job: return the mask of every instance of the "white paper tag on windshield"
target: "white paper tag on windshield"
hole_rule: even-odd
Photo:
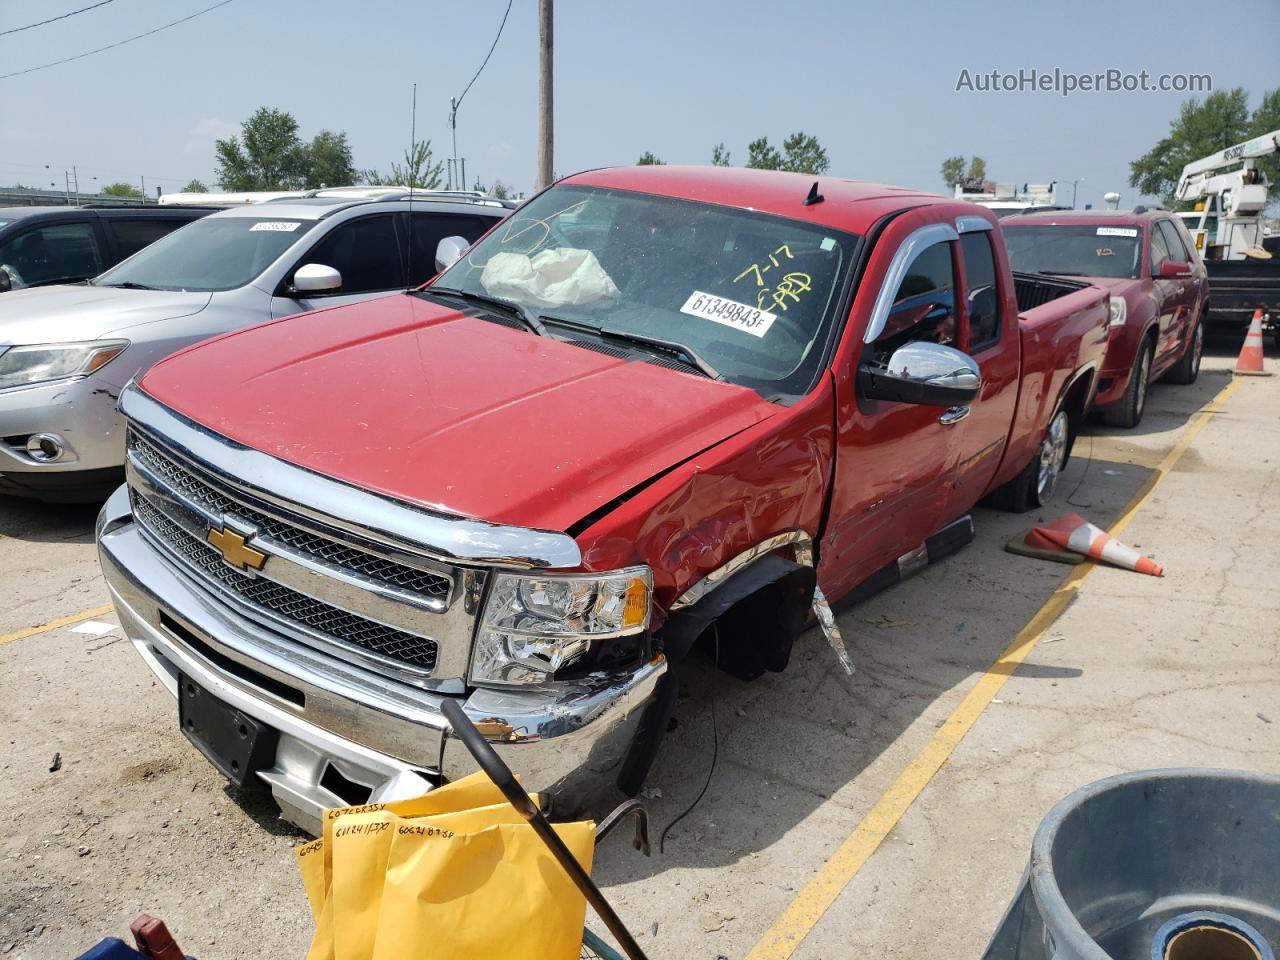
[[[777,317],[773,314],[768,313],[752,306],[695,290],[680,309],[682,313],[719,323],[758,337],[763,337]]]
[[[1139,233],[1138,228],[1108,227],[1097,227],[1096,236],[1110,236],[1136,238]]]
[[[261,231],[270,231],[291,232],[296,230],[300,226],[300,222],[278,221],[263,221],[255,223],[250,229],[250,232]]]

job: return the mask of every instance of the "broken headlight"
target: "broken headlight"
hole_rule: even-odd
[[[649,624],[653,575],[648,567],[635,567],[602,574],[534,575],[495,573],[479,627],[470,674],[471,681],[482,684],[528,684],[553,680],[566,669],[589,661],[592,654],[616,638],[642,636]]]

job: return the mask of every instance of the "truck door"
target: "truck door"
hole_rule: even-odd
[[[1019,358],[1016,301],[1009,272],[998,269],[990,221],[976,215],[957,218],[961,264],[957,272],[961,282],[959,348],[973,356],[983,376],[979,396],[966,408],[949,411],[944,416],[958,458],[950,478],[947,521],[964,514],[982,497],[998,469],[1012,423],[1017,396]]]
[[[947,480],[955,464],[959,424],[944,423],[942,408],[868,399],[859,394],[857,368],[862,361],[883,357],[905,343],[921,339],[955,346],[957,334],[957,287],[954,263],[959,234],[949,222],[938,222],[937,207],[905,214],[888,225],[872,254],[855,299],[846,337],[835,364],[837,451],[828,522],[823,537],[819,571],[820,583],[833,600],[925,539],[945,521],[951,495]]]

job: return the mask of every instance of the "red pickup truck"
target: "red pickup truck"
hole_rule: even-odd
[[[1012,275],[996,217],[966,202],[880,185],[772,172],[658,166],[592,171],[559,181],[470,248],[454,237],[440,243],[441,275],[417,292],[271,322],[191,348],[160,363],[121,397],[128,424],[128,483],[106,503],[97,525],[100,556],[123,626],[145,660],[176,697],[183,731],[236,784],[267,783],[287,818],[314,831],[322,808],[419,792],[472,767],[441,715],[442,698],[456,698],[524,779],[568,813],[608,789],[639,790],[666,727],[681,661],[696,644],[745,679],[785,667],[793,641],[813,614],[829,626],[831,602],[886,584],[969,541],[969,508],[991,494],[1018,510],[1046,500],[1094,393],[1107,338],[1108,293],[1080,282]]]

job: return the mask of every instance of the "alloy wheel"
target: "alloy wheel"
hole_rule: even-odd
[[[1042,505],[1046,503],[1052,493],[1065,462],[1069,433],[1069,422],[1067,414],[1063,411],[1059,411],[1052,420],[1041,445],[1036,490],[1038,502]]]

